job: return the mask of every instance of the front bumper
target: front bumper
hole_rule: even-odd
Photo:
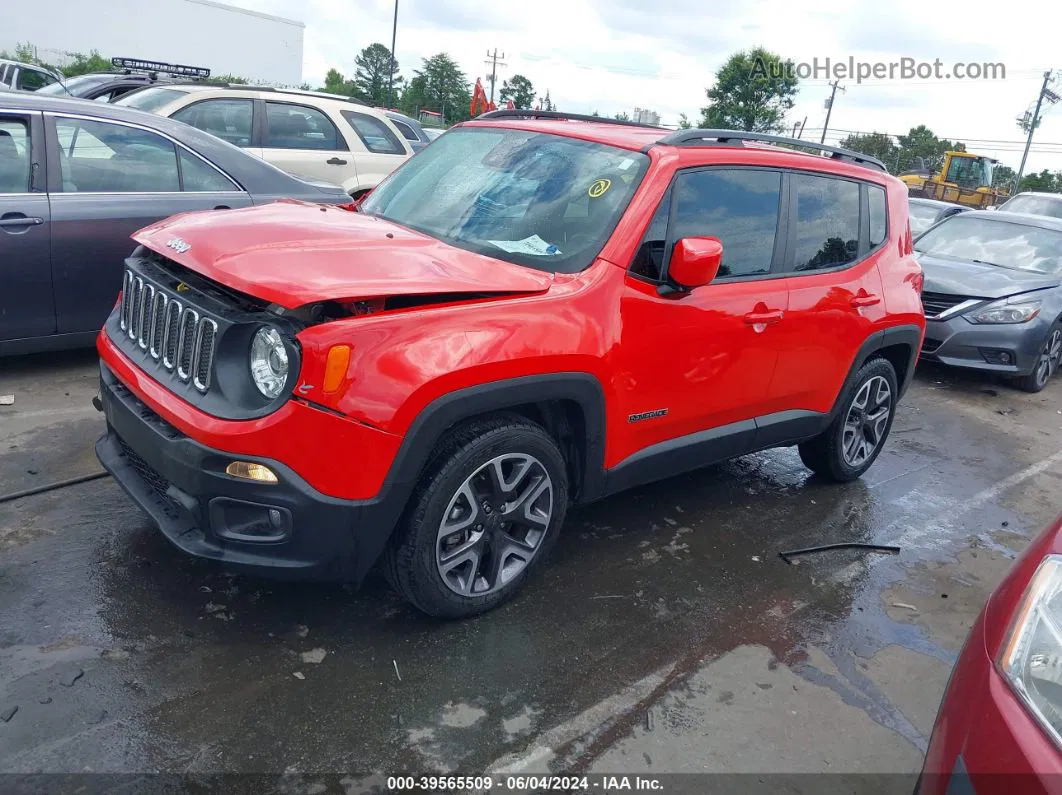
[[[165,421],[118,380],[105,364],[101,364],[101,402],[108,430],[95,446],[99,460],[129,495],[154,520],[168,540],[187,554],[216,561],[236,570],[251,570],[275,576],[359,581],[374,562],[394,524],[398,511],[385,499],[357,501],[339,499],[319,493],[285,464],[271,459],[228,454],[199,444]],[[280,482],[269,484],[235,478],[225,474],[225,467],[234,459],[258,462],[272,468]]]
[[[1050,321],[1040,316],[1026,323],[1016,324],[982,325],[970,323],[960,315],[941,321],[927,319],[925,337],[919,358],[952,366],[1019,376],[1031,373],[1037,365],[1050,327]]]
[[[1062,756],[998,672],[986,649],[983,612],[972,630],[954,669],[937,717],[927,752],[917,795],[1035,795],[1058,792],[1062,776]]]

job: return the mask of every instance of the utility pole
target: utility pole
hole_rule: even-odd
[[[486,55],[489,60],[483,62],[487,65],[491,66],[490,85],[491,83],[489,102],[493,104],[494,96],[496,77],[496,70],[500,64],[503,68],[507,65],[503,61],[499,63],[499,57],[503,60],[506,56],[502,52],[500,56],[496,47],[492,54],[489,50]]]
[[[395,0],[393,24],[392,39],[390,54],[390,66],[388,80],[388,97],[387,108],[393,107],[393,81],[395,65],[395,52],[397,25],[398,7],[398,0]]]
[[[839,86],[839,80],[835,80],[830,84],[832,88],[830,99],[826,103],[827,114],[820,138],[820,144],[824,143],[826,134],[829,124],[836,93],[839,88],[842,92],[846,92],[844,88]]]
[[[1048,88],[1053,72],[1049,70],[1044,72],[1044,81],[1036,102],[1035,109],[1028,127],[1028,136],[1020,166],[1015,179],[1013,192],[1017,193],[1020,188],[1021,181],[1035,130],[1039,123],[1042,102],[1045,98],[1053,104],[1059,101],[1060,97]],[[1022,126],[1024,126],[1024,120],[1022,120]]]

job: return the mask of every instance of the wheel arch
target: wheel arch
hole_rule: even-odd
[[[505,412],[518,414],[543,426],[557,442],[568,463],[573,495],[580,502],[603,491],[605,440],[605,402],[603,386],[594,375],[579,371],[518,377],[469,387],[443,395],[429,404],[417,415],[405,436],[385,481],[385,486],[398,487],[400,491],[411,490],[430,460],[432,452],[446,433],[463,422],[486,415]]]
[[[837,396],[830,414],[832,418],[841,409],[840,401],[864,364],[872,358],[882,358],[890,362],[896,372],[900,398],[906,392],[914,373],[923,337],[923,329],[916,325],[905,325],[878,330],[866,339],[859,349]]]

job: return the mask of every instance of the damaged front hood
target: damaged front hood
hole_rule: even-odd
[[[342,209],[284,200],[261,207],[178,215],[147,227],[134,234],[134,240],[180,264],[230,288],[289,309],[320,301],[470,293],[538,293],[547,291],[553,280],[551,275],[458,248],[387,221]]]

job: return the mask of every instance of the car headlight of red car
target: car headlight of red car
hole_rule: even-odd
[[[1062,556],[1054,555],[1045,558],[1037,570],[1028,587],[1013,621],[999,660],[1001,671],[1028,708],[1055,742],[1062,746]]]

